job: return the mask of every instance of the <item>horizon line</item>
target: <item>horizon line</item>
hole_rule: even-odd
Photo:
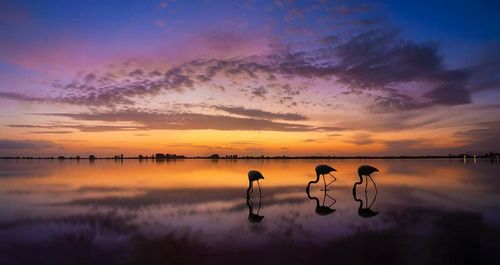
[[[265,155],[252,156],[248,155],[243,156],[233,155],[227,155],[223,156],[216,154],[205,156],[191,156],[177,155],[173,154],[168,156],[148,156],[122,156],[124,155],[106,156],[98,157],[90,154],[88,157],[72,156],[37,156],[1,156],[0,159],[32,159],[55,160],[136,160],[171,160],[192,159],[233,160],[256,159],[409,159],[444,158],[492,158],[490,159],[497,158],[498,161],[500,157],[500,152],[488,152],[490,153],[479,154],[479,155],[467,153],[442,155],[361,155],[343,156],[321,155],[286,156],[286,155],[273,156]]]

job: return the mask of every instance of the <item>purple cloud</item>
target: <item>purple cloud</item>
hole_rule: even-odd
[[[235,114],[253,118],[268,119],[272,120],[275,119],[293,121],[300,121],[309,120],[306,116],[295,113],[277,113],[265,111],[257,109],[251,109],[242,107],[232,106],[225,106],[219,105],[213,107],[216,109],[221,110],[231,114]]]
[[[35,150],[50,148],[58,147],[60,146],[50,141],[36,140],[16,140],[4,139],[0,139],[0,149],[5,150],[19,150],[17,149],[26,150],[32,150],[37,149]]]
[[[76,113],[50,113],[41,115],[65,117],[80,121],[126,122],[132,122],[139,125],[122,128],[117,126],[83,126],[85,125],[74,126],[73,124],[72,128],[77,128],[83,131],[87,129],[94,130],[101,128],[104,130],[126,129],[135,130],[155,130],[159,129],[170,130],[184,130],[203,129],[226,130],[241,130],[264,131],[334,131],[343,130],[343,128],[335,127],[316,127],[311,125],[279,122],[266,119],[252,118],[243,118],[220,115],[211,115],[195,113],[185,113],[169,112],[165,113],[144,111],[132,109],[110,112]]]

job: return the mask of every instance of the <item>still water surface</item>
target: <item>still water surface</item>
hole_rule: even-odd
[[[177,160],[173,161],[103,160],[94,161],[0,160],[0,264],[235,264],[311,264],[318,262],[345,264],[500,264],[500,164],[487,160],[465,164],[460,160]],[[337,179],[325,193],[321,182],[313,184],[309,196],[306,192],[307,182],[316,179],[314,169],[317,164],[327,164],[335,168]],[[259,170],[266,178],[260,181],[262,192],[260,196],[256,185],[252,199],[246,200],[247,172],[251,169]],[[380,169],[373,176],[376,186],[369,180],[353,188],[358,179],[357,167],[368,163]],[[323,206],[331,209],[326,213],[321,211]]]

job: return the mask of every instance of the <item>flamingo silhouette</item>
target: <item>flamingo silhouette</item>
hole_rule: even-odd
[[[253,182],[256,181],[257,181],[259,189],[259,196],[261,196],[261,190],[259,182],[259,179],[264,179],[264,177],[259,171],[255,170],[250,170],[248,173],[249,186],[247,190],[247,197],[249,197],[253,192]]]
[[[353,187],[353,190],[355,190],[356,185],[364,183],[363,182],[363,175],[367,177],[368,178],[369,177],[374,185],[376,192],[377,190],[377,189],[376,185],[371,176],[371,174],[375,172],[379,172],[380,171],[376,168],[368,165],[363,165],[358,168],[358,175],[360,179],[360,181],[355,183]],[[365,192],[367,192],[368,182],[366,182],[365,185]]]
[[[336,179],[330,172],[336,171],[335,169],[327,165],[321,164],[322,165],[317,165],[315,169],[316,175],[317,176],[316,180],[312,181],[309,182],[307,188],[306,187],[307,192],[310,188],[310,185],[319,182],[320,175],[322,175],[324,183],[325,191],[326,191],[328,186],[332,183],[336,181]],[[333,177],[333,180],[327,184],[326,183],[325,176],[323,175],[328,174]]]
[[[319,199],[310,195],[310,190],[308,189],[306,189],[306,191],[308,198],[315,201],[316,203],[315,212],[317,215],[324,216],[328,215],[336,211],[336,209],[329,208],[336,203],[336,200],[334,198],[327,194],[327,192],[325,189],[324,192],[323,201],[321,205],[320,204]],[[325,202],[326,196],[327,196],[334,201],[330,204],[331,205],[325,206]]]

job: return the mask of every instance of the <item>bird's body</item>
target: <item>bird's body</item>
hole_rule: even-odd
[[[315,171],[318,176],[320,175],[329,174],[331,172],[336,171],[335,169],[327,165],[321,164],[316,166]]]
[[[370,218],[375,216],[378,215],[379,212],[374,211],[369,208],[361,208],[361,205],[360,208],[358,210],[358,215],[363,218]]]
[[[317,214],[321,216],[325,216],[330,214],[336,211],[335,209],[332,209],[326,206],[317,206],[315,211],[316,213]]]
[[[379,172],[380,171],[376,168],[369,165],[363,165],[358,168],[358,175],[363,176],[361,175],[369,176],[373,173],[375,172]]]
[[[318,182],[321,175],[323,178],[325,189],[326,190],[328,185],[329,185],[335,181],[336,181],[336,179],[333,175],[329,174],[334,171],[337,171],[332,167],[327,165],[321,164],[322,165],[317,165],[315,169],[317,179],[309,182],[307,188],[308,191],[310,189],[310,185]],[[327,174],[328,174],[332,176],[334,180],[327,184],[324,175]]]
[[[254,224],[262,222],[262,221],[264,217],[264,216],[256,214],[250,213],[248,217],[248,219],[249,223]]]
[[[247,196],[249,196],[252,192],[253,194],[253,182],[256,181],[257,181],[259,189],[259,195],[261,191],[260,188],[259,179],[264,179],[264,177],[259,171],[255,170],[250,170],[248,173],[249,186],[247,190]]]
[[[248,173],[248,177],[249,181],[258,181],[260,179],[264,179],[263,175],[258,171],[256,170],[250,170]]]

